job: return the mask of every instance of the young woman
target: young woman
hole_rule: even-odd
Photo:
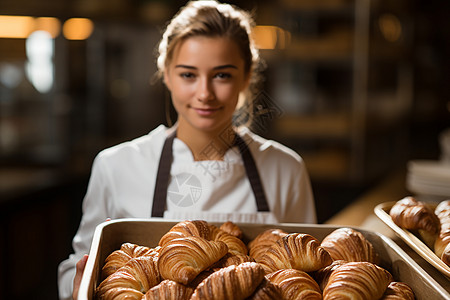
[[[308,175],[302,160],[295,152],[273,141],[262,139],[243,126],[237,127],[233,122],[236,118],[236,111],[250,106],[252,98],[250,92],[256,81],[259,56],[250,35],[253,22],[249,15],[236,7],[211,1],[192,1],[180,10],[167,27],[159,46],[158,68],[161,76],[171,95],[172,101],[178,115],[177,123],[171,129],[161,125],[147,135],[102,151],[95,159],[87,192],[83,204],[83,215],[79,229],[73,241],[74,253],[59,266],[59,290],[61,299],[76,295],[86,260],[95,227],[108,218],[163,218],[175,220],[199,219],[210,221],[256,222],[261,223],[293,222],[316,223],[315,208]]]

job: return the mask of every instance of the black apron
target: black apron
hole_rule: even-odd
[[[167,137],[163,146],[161,156],[159,163],[155,187],[153,201],[151,216],[154,217],[163,217],[167,199],[167,191],[169,182],[171,165],[173,158],[172,147],[174,139],[176,136],[176,130],[169,135]],[[238,146],[245,168],[247,176],[249,179],[256,201],[258,212],[269,212],[269,209],[261,181],[256,165],[248,147],[244,140],[237,134],[235,134],[235,138],[233,146]]]

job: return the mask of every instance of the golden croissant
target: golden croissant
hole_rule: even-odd
[[[332,272],[340,266],[347,263],[349,263],[343,260],[335,260],[329,265],[314,272],[312,272],[312,275],[315,280],[318,284],[321,290],[323,290],[327,284],[330,276]]]
[[[332,263],[332,259],[329,253],[325,249],[321,247],[319,241],[314,237],[308,234],[297,233],[293,233],[287,235],[279,240],[267,250],[258,263],[261,263],[266,273],[266,274],[274,272],[281,269],[295,269],[310,272],[318,270]]]
[[[253,294],[246,299],[247,300],[267,300],[280,299],[284,299],[281,290],[281,288],[277,285],[273,283],[266,278],[264,278]]]
[[[209,239],[215,241],[221,241],[227,244],[228,248],[231,253],[238,254],[247,254],[248,252],[247,246],[244,243],[244,242],[237,237],[226,232],[213,225],[210,225],[210,234]]]
[[[147,292],[141,300],[186,300],[190,299],[191,295],[192,295],[193,289],[177,282],[169,280],[163,280],[163,281],[149,290]]]
[[[439,234],[435,241],[434,246],[434,251],[437,256],[448,265],[450,265],[450,247],[447,246],[450,242],[450,200],[446,200],[439,203],[435,210],[435,214],[436,214],[439,220],[441,225]]]
[[[441,223],[450,223],[450,200],[446,200],[442,201],[436,206],[435,211],[434,211],[438,218],[440,219]]]
[[[209,240],[210,234],[210,228],[209,224],[205,221],[201,220],[195,220],[191,221],[186,221],[180,222],[176,224],[164,235],[162,237],[159,242],[159,246],[163,247],[167,243],[174,239],[184,237],[195,236],[203,238]]]
[[[209,241],[203,238],[193,236],[189,237],[174,239],[162,246],[160,252],[157,264],[160,273],[163,279],[169,279],[186,285],[196,277],[200,273],[221,259],[228,252],[228,248],[226,244],[222,242]]]
[[[338,228],[326,236],[322,241],[321,246],[326,249],[333,259],[334,260],[342,260],[350,262],[353,261],[368,261],[377,264],[379,261],[379,257],[371,243],[366,239],[362,233],[351,228],[347,228]]]
[[[412,197],[406,197],[396,202],[389,213],[394,223],[400,227],[417,233],[430,248],[433,248],[436,239],[440,230],[440,222],[433,210],[424,203]]]
[[[313,299],[322,300],[322,293],[316,281],[308,274],[306,272],[294,269],[285,269],[283,270],[279,270],[273,273],[267,274],[266,277],[269,280],[280,287],[282,293],[283,299],[287,300],[304,299]]]
[[[147,255],[152,256],[156,258],[158,254],[159,247],[154,248],[150,248],[131,243],[123,243],[120,249],[113,252],[106,258],[105,263],[102,269],[102,279],[104,279],[116,271],[123,266],[129,261],[134,258]]]
[[[213,270],[217,270],[221,268],[227,267],[231,265],[237,265],[241,264],[245,262],[255,262],[255,260],[251,257],[247,255],[241,254],[234,254],[230,252],[229,252],[217,262],[212,267]]]
[[[248,247],[249,251],[249,255],[255,259],[255,261],[259,261],[259,260],[267,250],[269,248],[277,241],[288,234],[288,233],[280,229],[268,229],[257,235],[253,240],[249,242]]]
[[[416,230],[421,229],[433,233],[437,233],[439,229],[439,220],[435,214],[428,206],[412,197],[406,197],[401,200],[397,201],[395,205],[391,208],[389,213],[394,223],[398,225],[399,227],[410,230]]]
[[[224,223],[218,228],[232,235],[238,237],[236,238],[242,239],[243,235],[243,233],[241,229],[234,223],[230,221],[228,221]]]
[[[444,249],[440,257],[443,262],[447,265],[450,266],[450,242]]]
[[[372,263],[366,262],[350,262],[336,268],[331,274],[323,291],[323,300],[332,299],[380,299],[383,295],[390,282],[392,281],[392,275],[386,270]]]
[[[194,290],[201,282],[215,272],[216,271],[212,268],[209,268],[203,271],[192,280],[187,286],[188,286]]]
[[[445,248],[450,249],[448,246],[450,242],[450,229],[446,229],[448,230],[441,230],[441,231],[435,241],[434,246],[434,251],[437,256],[443,260],[443,256],[448,256],[448,253],[444,253],[446,252]]]
[[[141,297],[152,287],[156,285],[160,282],[160,276],[153,257],[149,256],[142,256],[137,258],[132,259],[121,268],[101,282],[96,291],[96,295],[98,299],[120,299],[120,297],[134,299],[139,299],[138,294]]]
[[[388,286],[381,300],[414,300],[415,296],[412,290],[406,283],[400,282],[396,282],[392,281]]]
[[[162,247],[174,239],[179,238],[193,236],[200,237],[206,239],[206,240],[221,241],[226,243],[228,247],[230,252],[237,253],[247,254],[248,250],[245,244],[238,238],[220,229],[214,225],[212,225],[205,221],[201,220],[195,220],[191,221],[185,221],[175,224],[160,240],[158,245]]]
[[[248,262],[237,266],[233,265],[222,269],[213,273],[199,284],[192,295],[191,300],[212,300],[245,299],[252,295],[264,278],[264,271],[258,263]]]

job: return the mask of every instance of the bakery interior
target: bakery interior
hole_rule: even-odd
[[[254,12],[257,25],[256,38],[266,64],[264,88],[257,98],[260,110],[254,131],[263,136],[277,140],[297,151],[303,157],[310,174],[320,224],[334,224],[375,228],[373,210],[378,203],[398,200],[407,195],[414,195],[428,202],[450,198],[450,102],[449,98],[450,66],[450,6],[448,1],[330,0],[235,1],[227,1]],[[71,253],[71,240],[80,222],[82,198],[85,193],[93,159],[101,149],[145,134],[161,123],[167,124],[174,111],[167,113],[167,93],[162,83],[152,80],[156,70],[154,51],[165,23],[185,1],[173,0],[2,0],[0,7],[0,271],[0,299],[57,299],[56,275],[57,265]],[[445,177],[434,184],[418,174],[429,167]]]

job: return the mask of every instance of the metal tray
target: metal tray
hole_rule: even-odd
[[[392,218],[390,217],[389,212],[392,207],[396,202],[397,201],[391,202],[382,203],[376,206],[374,210],[375,214],[389,227],[406,243],[418,254],[429,263],[439,271],[450,279],[450,267],[445,264],[425,243],[412,233],[409,231],[401,228],[393,222]]]
[[[87,263],[80,287],[78,300],[94,299],[95,287],[99,284],[100,272],[105,259],[112,251],[119,249],[122,243],[128,242],[155,248],[160,238],[178,222],[170,221],[158,221],[139,219],[121,219],[102,223],[96,228]],[[407,283],[413,290],[417,299],[450,299],[450,294],[441,286],[413,260],[396,244],[392,240],[381,234],[353,227],[364,235],[373,245],[381,258],[380,265],[391,272],[395,280]],[[299,224],[247,224],[239,223],[238,225],[244,233],[244,241],[247,242],[251,240],[264,230],[272,228],[278,228],[290,232],[308,233],[320,240],[337,228],[343,226]],[[221,225],[212,221],[211,224]]]

